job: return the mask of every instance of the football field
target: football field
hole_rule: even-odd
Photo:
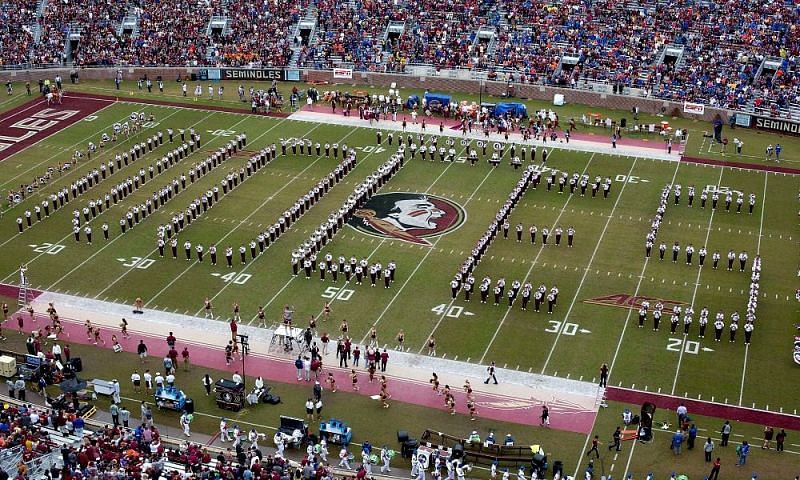
[[[62,163],[135,112],[155,116],[141,133],[115,141],[32,191],[17,206],[4,203],[0,229],[0,280],[18,284],[20,264],[25,264],[32,288],[130,305],[139,297],[147,308],[203,317],[205,297],[213,303],[215,318],[227,322],[235,302],[240,305],[244,324],[259,325],[258,308],[264,307],[267,328],[279,323],[285,305],[294,306],[296,323],[303,326],[329,302],[332,314],[317,327],[337,338],[344,319],[355,342],[365,342],[374,327],[381,344],[394,345],[397,333],[404,330],[406,351],[427,354],[431,337],[436,341],[436,356],[579,380],[596,382],[602,363],[610,365],[610,385],[795,414],[800,406],[795,381],[797,368],[790,355],[798,309],[795,294],[799,261],[797,217],[800,176],[637,157],[553,149],[545,165],[538,156],[534,164],[542,173],[543,183],[526,191],[510,215],[508,239],[500,232],[473,273],[478,281],[470,301],[451,297],[450,282],[523,174],[509,165],[507,156],[496,169],[483,159],[472,167],[465,157],[476,141],[455,142],[455,162],[406,157],[405,164],[371,200],[364,213],[334,235],[317,258],[320,263],[326,255],[397,265],[395,281],[388,288],[339,276],[292,275],[291,253],[352,194],[357,185],[397,151],[399,131],[389,146],[387,126],[378,145],[375,129],[171,106],[117,102],[97,106],[93,112],[0,161],[0,186],[7,192]],[[94,242],[73,239],[72,212],[105,195],[112,185],[145,170],[178,144],[166,141],[57,210],[18,233],[16,218],[135,143],[166,129],[194,129],[203,139],[199,148],[90,220]],[[342,160],[317,152],[280,154],[282,140],[306,139],[313,143],[346,145],[357,150],[357,166],[263,251],[252,257],[249,246]],[[218,199],[210,209],[178,233],[178,256],[173,258],[168,245],[162,258],[157,247],[157,229],[228,175],[245,166],[250,156],[276,142],[279,156]],[[242,133],[247,135],[247,147],[173,195],[168,202],[122,234],[118,221],[130,210]],[[477,285],[483,277],[520,282],[560,290],[553,312],[521,308],[521,299],[480,302]],[[746,312],[752,261],[759,254],[764,264],[752,343],[746,346],[741,328],[734,342],[729,341],[730,314]],[[652,316],[638,329],[638,309],[642,301],[694,307],[696,317],[684,336],[683,316],[675,334],[671,334],[667,308],[658,331],[653,331]],[[609,195],[546,186],[546,178],[554,171],[612,180]],[[684,187],[678,206],[670,196],[652,257],[645,258],[645,240],[665,184]],[[715,342],[711,324],[699,339],[698,314],[702,308],[725,314],[723,341]],[[194,250],[197,245],[217,246],[221,260],[213,267],[208,256],[200,263]],[[708,249],[704,267],[686,263],[685,246]],[[743,192],[745,201],[741,214],[723,204],[726,191]],[[718,208],[700,207],[700,191],[721,192]],[[228,269],[222,253],[229,246],[234,250],[232,267]],[[727,269],[727,253],[732,250],[738,255],[732,272]],[[738,254],[748,252],[746,271],[739,272]],[[662,240],[669,246],[664,260],[659,260],[657,246]],[[682,246],[676,264],[670,260],[674,241]],[[714,250],[722,254],[719,269],[710,268]],[[698,191],[691,208],[686,197],[689,185]],[[574,247],[567,247],[566,230],[574,227]],[[748,214],[748,194],[757,196],[753,212]],[[561,244],[555,246],[555,228],[565,231]],[[542,244],[541,230],[552,230],[547,246]],[[538,228],[536,243],[530,243],[530,226]],[[190,261],[183,255],[186,241],[192,244]],[[100,225],[109,224],[109,239],[104,241]],[[238,247],[245,246],[245,263],[240,262]],[[516,240],[516,224],[522,224],[521,242]],[[380,216],[384,223],[365,221]]]

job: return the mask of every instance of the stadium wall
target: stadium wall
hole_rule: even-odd
[[[499,81],[487,81],[447,78],[439,76],[415,76],[404,74],[391,74],[367,72],[353,72],[353,80],[334,79],[332,70],[302,70],[302,80],[309,82],[339,84],[355,84],[389,88],[393,82],[400,88],[425,89],[469,93],[479,93],[482,84],[484,93],[495,95],[507,94],[508,83]],[[690,116],[683,113],[682,104],[658,99],[646,98],[630,95],[621,95],[594,91],[590,89],[573,89],[514,83],[514,97],[522,99],[532,99],[552,102],[554,94],[562,93],[568,103],[630,111],[637,106],[642,113],[659,113],[663,110],[666,116]],[[120,70],[125,81],[134,81],[145,74],[154,79],[160,75],[167,84],[176,81],[179,75],[186,78],[202,68],[172,67],[130,67],[121,69],[114,68],[54,69],[10,70],[0,71],[0,83],[29,81],[35,89],[40,78],[54,78],[59,73],[68,86],[71,72],[77,71],[82,80],[113,80]],[[733,112],[706,106],[703,115],[691,115],[698,120],[711,121],[720,116],[725,123]],[[123,90],[129,91],[131,87],[129,83]]]

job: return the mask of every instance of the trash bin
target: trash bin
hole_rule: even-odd
[[[184,405],[184,411],[188,414],[193,414],[194,412],[194,404],[192,399],[190,398],[186,398]]]

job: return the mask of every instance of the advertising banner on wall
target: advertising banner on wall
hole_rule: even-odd
[[[338,79],[353,79],[353,69],[335,68],[333,70],[333,78]]]
[[[684,113],[700,115],[704,114],[704,110],[705,108],[704,104],[701,104],[689,102],[684,102],[684,107],[683,109]]]
[[[791,135],[800,136],[800,123],[787,120],[762,117],[755,116],[752,123],[752,127],[762,130]]]
[[[277,80],[280,81],[299,81],[299,72],[295,70],[291,71],[276,68],[274,69],[242,69],[224,68],[219,70],[221,80],[242,80],[265,81]]]

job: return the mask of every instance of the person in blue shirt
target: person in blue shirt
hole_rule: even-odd
[[[681,455],[681,450],[682,444],[684,439],[683,434],[679,428],[673,436],[672,439],[671,447],[674,455]]]
[[[694,447],[695,442],[697,435],[697,428],[695,424],[691,424],[691,426],[688,432],[687,445],[687,449],[692,450]]]
[[[77,416],[73,421],[73,425],[76,435],[80,437],[83,437],[83,431],[85,426],[85,422],[81,416]]]
[[[746,465],[747,456],[749,455],[750,447],[746,439],[737,449],[737,454],[739,458],[738,466]]]
[[[514,444],[514,439],[510,433],[508,434],[507,434],[504,441],[504,445],[509,446],[513,446]]]
[[[782,147],[781,144],[777,143],[774,148],[775,154],[776,162],[780,162],[780,156],[782,151]]]

